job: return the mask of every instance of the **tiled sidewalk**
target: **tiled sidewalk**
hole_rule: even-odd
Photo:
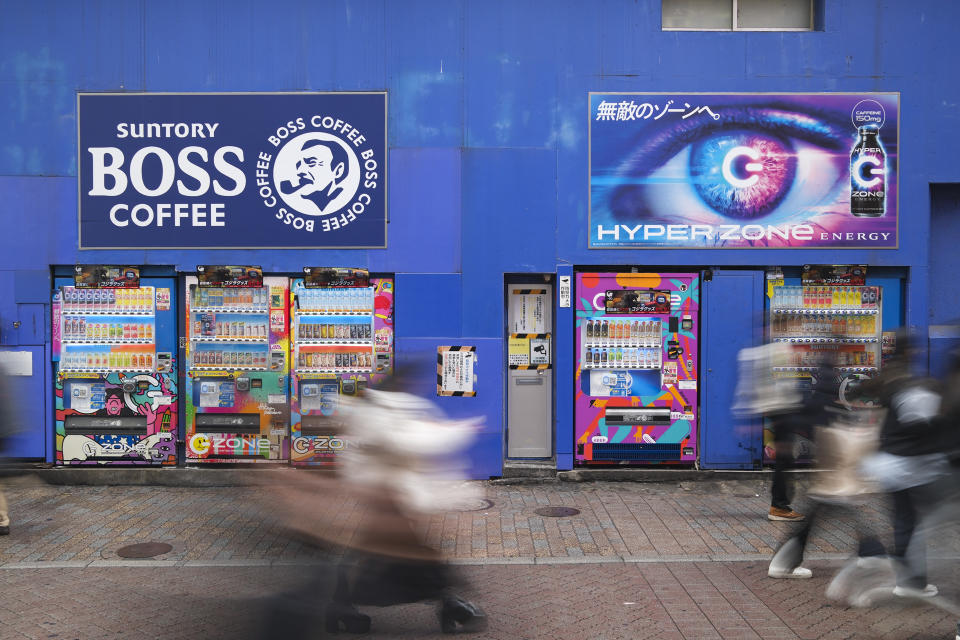
[[[425,530],[427,541],[460,562],[622,562],[660,560],[742,560],[767,558],[792,525],[766,521],[767,490],[757,482],[709,483],[674,485],[621,483],[551,483],[519,486],[485,485],[485,492],[492,505],[481,510],[452,512],[433,517]],[[269,495],[261,488],[83,487],[23,486],[8,488],[14,535],[0,541],[0,564],[31,562],[68,562],[76,565],[115,560],[115,549],[132,542],[169,541],[175,548],[161,560],[169,563],[206,562],[238,563],[279,561],[307,557],[314,552],[286,534],[281,521],[269,509]],[[814,558],[846,554],[855,546],[857,520],[848,511],[819,525],[809,547]],[[860,509],[860,521],[882,533],[889,530],[886,506],[874,500]],[[335,519],[348,523],[361,515],[352,505],[335,498],[316,501],[332,512]],[[565,518],[540,517],[533,510],[547,505],[579,508],[581,514]],[[951,549],[960,550],[956,536],[941,542]]]
[[[956,615],[928,605],[899,601],[864,610],[830,604],[823,595],[827,582],[855,544],[856,521],[848,511],[825,521],[811,540],[813,579],[804,581],[771,580],[765,576],[770,553],[792,525],[766,521],[766,487],[750,482],[673,484],[602,483],[517,485],[483,484],[488,503],[464,504],[469,509],[437,516],[424,526],[427,539],[447,552],[471,584],[466,592],[489,612],[490,630],[471,637],[504,639],[563,638],[751,639],[758,638],[952,639]],[[195,488],[15,486],[7,490],[13,520],[12,535],[0,539],[0,638],[123,638],[274,638],[267,614],[307,598],[308,604],[292,607],[319,629],[323,621],[314,618],[323,589],[303,586],[311,579],[330,580],[329,557],[291,536],[270,506],[270,492],[263,488]],[[370,638],[441,638],[432,608],[416,604],[367,610],[375,619]],[[960,539],[953,533],[939,536],[932,552],[948,559],[931,563],[931,578],[948,594],[960,593]],[[163,540],[173,545],[171,552],[149,560],[123,560],[115,553],[123,544]],[[885,506],[875,499],[860,510],[860,522],[882,533],[890,530]],[[344,499],[333,496],[319,502],[345,523],[357,521],[360,511]],[[533,511],[542,506],[572,506],[582,513],[566,518],[541,517]]]

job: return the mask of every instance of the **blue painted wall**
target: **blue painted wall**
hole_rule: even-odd
[[[328,0],[132,2],[128,1],[0,0],[0,254],[0,344],[35,344],[10,326],[37,301],[7,294],[25,271],[41,290],[50,265],[97,262],[165,265],[189,272],[199,263],[253,263],[271,272],[297,272],[305,264],[337,264],[398,273],[398,350],[406,339],[431,338],[435,344],[489,339],[503,351],[503,272],[557,272],[559,265],[626,264],[753,266],[843,262],[906,268],[905,321],[925,333],[929,314],[930,216],[930,182],[960,182],[960,166],[952,158],[960,142],[960,84],[952,82],[958,62],[954,27],[960,20],[960,4],[933,0],[902,3],[861,0],[823,2],[822,31],[806,33],[660,32],[660,1],[611,0],[604,2],[513,0]],[[76,91],[293,91],[361,89],[389,91],[390,213],[389,249],[322,251],[77,251]],[[588,251],[587,247],[587,91],[901,91],[900,248],[895,250]],[[558,393],[558,453],[566,456],[561,438],[570,409]],[[501,401],[496,406],[480,403],[493,425],[502,424]],[[569,346],[558,343],[558,360],[570,357]],[[418,321],[419,311],[443,314]],[[499,363],[487,358],[481,374]]]

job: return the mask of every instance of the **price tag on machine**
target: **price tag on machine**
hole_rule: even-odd
[[[772,299],[774,294],[774,289],[777,287],[782,287],[785,283],[783,273],[781,268],[777,267],[768,270],[766,274],[767,286],[766,290],[768,298]]]

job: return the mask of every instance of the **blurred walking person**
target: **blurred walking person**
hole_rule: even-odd
[[[17,401],[9,375],[4,366],[0,363],[0,456],[5,455],[12,437],[21,430]],[[10,535],[10,522],[8,504],[2,488],[0,488],[0,535]]]
[[[837,369],[835,356],[828,352],[821,357],[810,387],[805,395],[801,413],[815,435],[819,471],[816,482],[808,493],[812,506],[801,528],[787,538],[774,555],[768,567],[768,576],[772,578],[811,578],[813,572],[802,566],[806,545],[815,524],[833,509],[853,510],[855,516],[859,514],[859,499],[869,491],[856,471],[859,458],[876,446],[876,429],[863,426],[873,416],[866,409],[854,407],[841,400],[839,393],[843,374]],[[862,521],[857,524],[858,536],[857,557],[869,557],[884,554],[883,547]]]
[[[741,416],[766,418],[769,422],[774,438],[774,452],[773,477],[771,487],[771,503],[767,518],[773,521],[794,521],[803,520],[804,516],[791,508],[793,489],[787,471],[795,465],[794,451],[797,431],[802,428],[805,419],[801,412],[803,398],[800,392],[796,378],[777,377],[774,368],[787,366],[791,363],[792,351],[789,344],[773,342],[761,346],[741,350],[738,356],[739,374],[734,413]]]
[[[442,630],[447,633],[483,631],[487,622],[483,610],[458,595],[455,590],[463,584],[439,552],[425,543],[420,532],[427,516],[460,507],[475,495],[463,484],[464,461],[457,455],[475,436],[477,421],[447,421],[434,404],[411,393],[399,391],[366,390],[361,398],[351,399],[346,405],[348,447],[340,458],[342,477],[365,496],[368,508],[365,521],[361,524],[350,559],[341,565],[326,626],[328,631],[366,631],[370,619],[356,610],[356,605],[382,606],[436,600]]]
[[[956,490],[955,471],[951,466],[951,455],[956,456],[957,423],[956,390],[951,390],[948,406],[942,408],[943,398],[941,387],[935,380],[910,374],[910,364],[916,354],[909,336],[904,331],[897,335],[897,350],[887,361],[879,376],[862,384],[858,392],[876,395],[888,412],[881,429],[879,451],[864,461],[864,470],[889,492],[893,501],[894,556],[897,571],[894,595],[910,597],[930,597],[938,595],[937,586],[927,583],[926,544],[921,520],[931,518],[947,497]]]
[[[411,393],[395,390],[366,390],[356,397],[341,396],[335,431],[347,445],[337,453],[337,476],[297,473],[277,489],[274,510],[281,510],[287,528],[322,546],[333,544],[343,555],[329,572],[326,565],[293,599],[279,602],[281,615],[273,615],[265,637],[272,637],[281,628],[287,637],[308,637],[318,611],[322,611],[322,628],[329,633],[365,633],[371,629],[371,617],[358,609],[363,606],[381,607],[418,602],[436,603],[441,630],[446,633],[480,632],[488,626],[484,611],[459,593],[467,586],[440,551],[426,542],[425,533],[430,516],[461,508],[483,497],[479,485],[465,482],[465,462],[459,454],[475,437],[479,426],[478,420],[450,420],[434,404]],[[388,385],[395,389],[404,374],[397,373]]]

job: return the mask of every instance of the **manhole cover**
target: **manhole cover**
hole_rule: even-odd
[[[117,556],[124,558],[150,558],[170,552],[173,548],[171,544],[156,542],[148,542],[146,543],[139,543],[126,546],[118,549]]]
[[[491,499],[479,499],[477,500],[471,500],[460,505],[457,511],[463,512],[482,511],[487,510],[493,507],[494,503]]]
[[[544,507],[535,509],[536,514],[546,517],[567,517],[580,514],[580,510],[576,509],[577,508],[552,506],[550,507]]]

